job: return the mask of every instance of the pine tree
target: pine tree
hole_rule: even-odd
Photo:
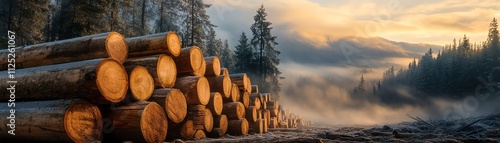
[[[257,13],[254,17],[254,24],[252,24],[251,29],[253,36],[251,43],[256,49],[258,54],[257,56],[258,62],[257,83],[263,84],[258,87],[263,87],[263,91],[272,92],[270,93],[276,94],[281,90],[278,79],[281,73],[277,67],[280,61],[278,55],[281,53],[275,49],[275,46],[279,44],[275,41],[277,37],[272,35],[271,32],[272,29],[271,24],[273,24],[266,19],[267,14],[265,11],[264,5],[260,5],[262,6],[257,10]]]
[[[255,74],[256,72],[254,71],[255,63],[253,50],[251,46],[248,42],[247,36],[246,36],[245,32],[242,32],[241,37],[240,35],[239,44],[234,48],[236,49],[235,54],[236,62],[235,66],[235,70],[239,72],[247,72]]]
[[[183,11],[185,19],[183,19],[182,24],[183,29],[180,30],[182,35],[182,42],[185,47],[195,45],[199,47],[203,52],[207,52],[205,40],[208,39],[209,32],[211,28],[216,27],[211,22],[209,17],[206,13],[206,9],[212,5],[206,4],[201,0],[183,0],[184,4],[184,8]]]
[[[499,39],[500,39],[499,35],[497,19],[495,18],[494,17],[492,21],[490,24],[487,42],[486,41],[487,46],[487,50],[485,50],[487,57],[487,63],[494,67],[499,66],[500,66],[499,62],[500,54],[500,43]]]
[[[235,56],[233,52],[229,47],[228,40],[225,40],[221,50],[220,58],[222,63],[222,66],[227,68],[230,69],[234,69],[235,67]]]
[[[0,23],[0,32],[5,33],[9,30],[15,32],[16,32],[16,45],[27,45],[40,43],[45,41],[44,29],[47,24],[47,16],[49,11],[49,7],[50,1],[48,0],[29,1],[23,0],[5,0],[0,2],[0,13],[2,16]],[[6,43],[8,42],[2,42],[2,45]],[[6,48],[6,46],[2,46],[1,48]],[[2,38],[6,38],[3,35]]]
[[[59,28],[57,30],[57,40],[72,38],[77,37],[94,34],[101,33],[107,31],[107,24],[105,24],[104,19],[106,12],[106,10],[110,5],[109,1],[103,0],[92,0],[70,1],[65,1],[63,0],[60,6],[60,12],[56,17],[54,21]]]
[[[362,95],[366,93],[367,89],[366,88],[365,82],[366,82],[363,75],[362,75],[360,79],[360,81],[357,87],[356,87],[358,94]]]
[[[180,19],[182,19],[181,14],[182,11],[184,7],[183,8],[182,1],[180,0],[159,0],[159,4],[160,4],[158,11],[159,13],[159,17],[156,21],[155,28],[155,33],[171,31],[177,32],[181,32],[180,29]]]

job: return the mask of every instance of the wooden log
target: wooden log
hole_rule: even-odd
[[[268,132],[268,122],[269,122],[265,116],[262,120],[263,120],[263,132],[266,133]]]
[[[231,79],[232,83],[236,84],[238,86],[239,90],[245,91],[247,92],[251,92],[251,85],[249,84],[250,80],[247,75],[246,73],[241,73],[237,74],[233,74],[229,75]]]
[[[0,114],[3,119],[0,122],[2,127],[0,127],[1,132],[0,135],[2,142],[18,142],[22,141],[33,142],[99,142],[100,140],[103,123],[101,113],[98,107],[87,101],[79,99],[72,99],[70,100],[54,100],[25,102],[15,102],[15,109],[12,107],[8,107],[7,103],[0,105]],[[8,131],[15,127],[15,130],[12,134]]]
[[[171,88],[166,88],[162,89],[156,89],[153,94],[149,101],[155,102],[159,104],[164,109],[168,119],[174,123],[178,123],[182,122],[185,118],[187,114],[187,103],[186,99],[184,95],[180,90]]]
[[[255,99],[250,99],[250,106],[255,106],[255,107],[257,110],[261,109],[261,103],[259,98],[253,98]]]
[[[197,130],[194,129],[194,125],[192,120],[188,119],[186,119],[186,120],[179,124],[177,124],[171,125],[171,126],[168,131],[169,133],[167,137],[169,139],[182,139],[189,140],[193,139],[194,135]]]
[[[273,129],[278,128],[278,122],[276,117],[272,117],[271,116],[270,123],[269,127]]]
[[[206,77],[210,85],[210,91],[213,92],[219,92],[224,98],[228,98],[229,100],[232,91],[231,88],[232,88],[232,84],[230,78],[226,76],[213,76],[211,77]]]
[[[206,62],[206,71],[204,76],[219,76],[221,72],[221,64],[218,56],[213,56],[209,57],[206,57],[204,58]]]
[[[220,115],[215,115],[214,118],[214,128],[218,128],[222,130],[224,135],[227,130],[228,126],[228,120],[226,115],[222,114]]]
[[[180,40],[178,36],[175,32],[164,32],[166,33],[161,33],[143,36],[128,38],[126,39],[129,47],[129,56],[132,57],[139,57],[160,54],[165,54],[170,56],[177,57],[180,53],[181,49],[181,45]]]
[[[58,99],[67,99],[83,97],[88,99],[95,103],[101,103],[120,102],[125,98],[128,90],[128,77],[124,68],[120,62],[114,59],[98,59],[93,60],[54,65],[16,70],[15,79],[17,82],[15,86],[22,87],[22,90],[15,90],[15,94],[10,94],[10,88],[15,89],[9,82],[0,82],[0,87],[11,87],[7,90],[0,90],[1,95],[10,95],[15,97],[17,102],[18,101],[51,100]],[[0,76],[0,81],[7,81],[12,80],[7,76]],[[0,100],[5,101],[9,100],[10,96],[0,96]],[[7,71],[1,71],[1,75],[8,75]]]
[[[211,138],[219,138],[224,136],[225,134],[225,133],[222,129],[218,128],[214,128],[211,132],[207,133],[206,135]]]
[[[245,109],[244,105],[240,102],[229,102],[224,104],[223,111],[222,113],[227,116],[228,119],[234,119],[232,120],[243,118],[245,117]]]
[[[213,113],[211,114],[217,115],[221,115],[223,107],[223,100],[221,95],[217,92],[211,92],[210,95],[210,100],[208,104],[207,103],[207,108]]]
[[[259,85],[251,85],[252,90],[250,91],[252,91],[251,94],[259,93],[258,86]]]
[[[228,123],[228,129],[227,133],[231,135],[237,135],[235,136],[244,135],[248,134],[249,126],[248,121],[244,118],[240,118],[242,119],[234,120],[229,120]]]
[[[203,130],[207,132],[211,132],[213,128],[214,118],[213,120],[213,115],[209,109],[205,109],[204,127],[204,129]]]
[[[168,124],[164,109],[163,110],[161,106],[154,102],[137,102],[130,104],[111,108],[111,111],[104,114],[105,118],[110,118],[112,121],[112,126],[114,126],[114,130],[110,134],[114,137],[118,139],[123,141],[144,142],[163,142],[166,137],[168,128]]]
[[[261,105],[262,103],[261,109],[267,109],[267,102],[263,102],[262,101],[261,99]],[[265,101],[265,99],[263,100]]]
[[[221,68],[220,71],[221,71],[220,74],[221,75],[229,77],[229,72],[227,68]]]
[[[279,102],[277,101],[267,101],[267,106],[271,106],[276,107],[276,110],[278,110],[279,104]]]
[[[7,59],[10,58],[11,50],[7,49],[0,50],[0,70],[6,70],[9,68],[13,68],[17,69],[34,67],[65,63],[87,60],[101,58],[112,58],[117,60],[121,63],[123,63],[127,57],[127,44],[123,36],[116,32],[111,32],[109,33],[105,33],[81,37],[70,39],[51,42],[14,48],[15,52],[15,65],[10,65]]]
[[[197,130],[194,135],[193,138],[195,140],[200,140],[201,139],[206,138],[206,135],[204,131],[202,130]]]
[[[281,121],[283,122],[279,122],[279,128],[288,128],[288,123],[285,121]]]
[[[177,69],[178,76],[179,75],[192,73],[200,69],[204,59],[203,60],[203,55],[201,50],[196,46],[191,46],[193,47],[186,48],[182,48],[181,52],[179,56],[173,58],[175,62]]]
[[[202,78],[205,74],[206,70],[206,62],[203,58],[202,61],[202,63],[200,67],[193,72],[189,73],[182,73],[178,74],[179,77],[188,76],[202,76]]]
[[[266,111],[267,116],[266,114],[267,127],[268,126],[272,123],[270,122],[271,120],[270,111],[266,109],[267,113]]]
[[[249,133],[251,133],[262,134],[263,132],[263,119],[257,119],[257,121],[255,122],[249,122]]]
[[[150,75],[154,78],[155,86],[157,88],[170,88],[174,86],[176,79],[177,75],[177,71],[175,63],[171,57],[164,54],[159,54],[161,55],[155,55],[144,57],[140,57],[127,59],[124,65],[126,69],[129,69],[138,65],[146,67]]]
[[[214,120],[210,110],[205,108],[207,107],[203,105],[195,105],[193,106],[189,106],[188,109],[187,119],[189,119],[193,121],[195,131],[196,130],[204,130],[208,132],[210,132],[213,128],[213,126]]]
[[[257,116],[258,119],[264,119],[262,112],[262,110],[257,110],[258,115]]]
[[[193,76],[188,76],[186,77],[182,77],[177,79],[175,83],[174,88],[176,88],[180,90],[185,94],[188,105],[207,105],[210,99],[210,87],[208,81],[205,77]]]
[[[240,92],[237,85],[235,84],[233,84],[231,90],[231,100],[232,102],[236,102],[240,101]]]
[[[246,116],[247,121],[252,122],[256,122],[257,120],[257,108],[256,110],[255,106],[251,106],[247,108],[246,109],[245,114],[246,112],[245,118]]]
[[[129,94],[132,100],[137,101],[147,101],[151,96],[152,95],[155,88],[154,81],[153,77],[151,76],[146,68],[142,66],[136,66],[132,69],[126,69],[128,74],[129,74],[129,88],[130,86],[131,95]]]
[[[276,108],[278,107],[272,106],[267,106],[267,110],[269,111],[270,117],[277,117],[278,115],[278,111],[280,111]]]
[[[246,108],[248,108],[250,106],[250,102],[249,93],[247,92],[240,92],[241,94],[240,93],[240,97],[239,101],[241,101],[245,107]]]

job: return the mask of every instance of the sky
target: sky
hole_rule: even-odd
[[[286,34],[296,35],[306,42],[313,43],[319,47],[326,46],[327,42],[340,38],[352,36],[361,37],[382,37],[390,40],[414,43],[425,43],[439,45],[450,44],[454,38],[462,38],[465,33],[474,42],[484,41],[487,36],[488,27],[493,17],[500,18],[500,0],[469,0],[465,1],[447,0],[438,1],[434,0],[348,0],[209,0],[205,2],[213,5],[207,11],[213,23],[218,26],[216,30],[220,38],[229,40],[231,45],[235,45],[242,31],[250,34],[250,27],[257,9],[263,3],[268,14],[268,20],[273,23],[274,30]]]

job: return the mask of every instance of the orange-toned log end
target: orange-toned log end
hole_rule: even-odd
[[[136,66],[132,71],[130,74],[129,83],[130,81],[130,89],[132,93],[134,99],[138,101],[147,101],[151,96],[154,90],[154,80],[152,76],[151,76],[146,68],[142,66]]]
[[[171,88],[166,88],[162,89],[156,89],[153,94],[150,100],[159,104],[163,107],[169,120],[175,123],[179,123],[182,122],[185,118],[187,114],[187,104],[186,99],[184,95],[180,90]]]
[[[128,89],[128,78],[127,73],[125,69],[121,63],[115,59],[106,59],[101,61],[98,66],[96,70],[96,80],[97,86],[99,90],[102,95],[107,101],[114,102],[118,102],[122,101],[125,97],[127,93]]]
[[[208,132],[211,132],[213,128],[213,125],[214,121],[213,116],[210,110],[209,109],[205,109],[204,124],[204,130]]]
[[[231,100],[234,102],[236,102],[240,100],[240,94],[238,86],[239,85],[233,84],[231,90]]]
[[[252,93],[253,91],[252,92],[252,87],[250,78],[247,78],[246,82],[245,87],[246,92]]]
[[[256,106],[254,107],[258,110],[261,109],[261,105],[260,98],[252,98],[254,99],[250,99],[250,106]],[[250,97],[252,97],[251,95]]]
[[[165,112],[159,104],[152,102],[144,108],[144,111],[142,112],[140,124],[142,134],[146,142],[163,142],[165,139],[167,135],[168,127],[168,122],[166,117]]]
[[[247,108],[246,109],[246,116],[245,114],[246,119],[250,122],[256,122],[257,120],[257,108],[256,110],[255,106],[251,106]]]
[[[220,128],[223,132],[224,135],[226,131],[227,131],[228,125],[228,120],[226,115],[222,114],[218,116],[214,116],[214,129],[216,128]]]
[[[218,56],[213,56],[209,57],[205,57],[206,65],[206,69],[205,76],[219,76],[221,72],[221,65],[220,60]]]
[[[248,92],[241,92],[240,100],[247,109],[250,105],[250,101],[249,94]]]
[[[202,130],[197,130],[194,135],[193,138],[195,140],[200,140],[201,139],[206,138],[206,135],[204,131]]]
[[[195,76],[204,76],[207,70],[207,66],[206,66],[207,64],[205,60],[203,58],[201,66],[192,73],[191,74]]]
[[[228,119],[237,119],[244,118],[245,114],[245,109],[244,105],[240,102],[229,102],[224,104],[223,111],[222,113],[227,116]]]
[[[239,73],[237,74],[233,74],[229,75],[231,79],[231,80],[233,83],[238,85],[239,90],[243,91],[252,92],[248,90],[251,90],[250,80],[247,75],[246,73]]]
[[[158,76],[158,81],[163,88],[169,88],[174,86],[176,80],[177,74],[177,68],[175,63],[173,59],[169,56],[163,54],[161,55],[160,55],[158,59],[156,71]]]
[[[246,119],[242,118],[243,119],[233,120],[229,120],[228,123],[229,128],[228,129],[227,133],[231,135],[244,135],[248,134],[249,126],[248,121]]]
[[[254,93],[259,93],[258,86],[259,85],[251,85],[251,91],[252,95]]]
[[[185,77],[182,77],[177,79],[175,84],[174,87],[180,90],[185,94],[186,98],[187,101],[189,105],[207,105],[210,99],[210,86],[208,81],[205,77],[193,76],[189,76]]]
[[[229,72],[227,68],[221,68],[220,71],[220,75],[228,76],[229,78]]]
[[[116,32],[110,32],[106,38],[105,47],[106,45],[106,50],[110,58],[116,59],[117,60],[121,63],[123,63],[127,58],[128,54],[128,50],[127,43],[124,37],[120,34]]]
[[[220,75],[221,76],[215,76],[207,77],[208,82],[209,80],[210,88],[211,92],[218,92],[225,98],[230,98],[232,85],[231,80],[229,77]]]
[[[223,99],[221,95],[217,92],[211,92],[210,95],[210,100],[208,104],[207,103],[207,108],[215,115],[220,115],[222,113],[223,105]]]
[[[202,64],[203,60],[204,60],[202,51],[201,51],[199,47],[195,46],[191,46],[193,47],[186,48],[182,48],[179,56],[173,58],[176,64],[178,74],[179,73],[191,73],[199,69]]]
[[[166,41],[168,48],[170,54],[175,57],[179,56],[181,52],[181,44],[179,36],[174,32],[169,32],[166,36]]]
[[[78,100],[70,105],[65,111],[64,120],[64,125],[67,135],[71,138],[73,142],[92,142],[100,140],[101,133],[103,125],[102,116],[100,111],[98,107],[89,102],[82,100]]]

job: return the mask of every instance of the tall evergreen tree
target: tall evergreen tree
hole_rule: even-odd
[[[0,19],[0,32],[5,33],[9,30],[16,32],[16,45],[23,45],[36,44],[44,41],[45,36],[43,32],[45,27],[47,23],[47,16],[49,11],[49,7],[50,1],[48,0],[29,1],[21,0],[4,0],[0,2],[0,13],[2,16]],[[3,49],[7,46],[2,46]],[[8,42],[1,42],[4,44]],[[3,35],[2,38],[6,38]],[[7,39],[2,39],[5,41]]]
[[[225,40],[221,50],[220,56],[219,56],[221,60],[222,64],[222,66],[227,68],[230,69],[234,69],[235,67],[235,56],[233,52],[229,47],[228,40]]]
[[[241,72],[248,72],[253,74],[257,73],[253,70],[251,69],[256,69],[255,66],[254,54],[253,50],[251,46],[248,42],[248,39],[244,31],[240,36],[239,43],[235,48],[236,49],[235,53],[236,59],[236,63],[235,67],[236,71]]]
[[[207,51],[205,42],[207,41],[210,29],[216,26],[211,23],[210,18],[206,13],[206,9],[212,5],[206,4],[201,0],[183,0],[184,4],[184,10],[185,18],[182,23],[184,29],[179,30],[182,32],[182,42],[184,46],[190,46],[195,45],[200,47],[203,52]]]
[[[254,17],[254,24],[252,24],[251,29],[253,36],[251,43],[256,49],[257,53],[258,53],[257,57],[258,63],[257,82],[262,84],[258,87],[262,87],[263,91],[267,91],[276,94],[280,91],[280,87],[278,79],[281,73],[277,67],[280,61],[278,55],[281,53],[274,47],[279,44],[275,41],[277,37],[271,34],[272,27],[270,22],[266,20],[267,14],[265,11],[264,5],[260,5],[262,6],[256,11],[257,13]]]

